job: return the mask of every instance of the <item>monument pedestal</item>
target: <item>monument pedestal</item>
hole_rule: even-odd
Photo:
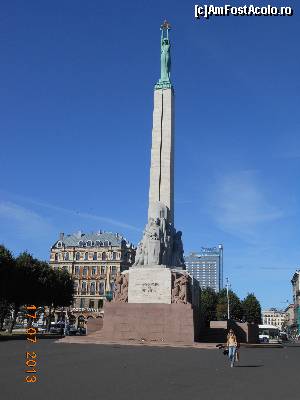
[[[99,339],[114,341],[138,341],[171,343],[183,343],[190,344],[199,339],[200,321],[199,285],[197,281],[193,282],[189,274],[185,270],[171,269],[161,265],[142,267],[133,267],[119,275],[116,279],[114,297],[113,301],[104,305],[104,323],[102,331],[98,333]]]
[[[100,339],[112,341],[142,341],[156,343],[163,343],[174,344],[178,343],[191,344],[198,339],[197,324],[195,324],[195,312],[191,304],[154,304],[114,303],[105,303],[104,314],[104,323],[103,330],[98,333]]]

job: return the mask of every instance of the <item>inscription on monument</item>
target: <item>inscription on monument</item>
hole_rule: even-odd
[[[162,303],[171,304],[171,271],[167,268],[161,267],[155,268],[133,268],[129,270],[129,280],[128,303]]]

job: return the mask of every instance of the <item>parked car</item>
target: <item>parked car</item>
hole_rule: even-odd
[[[77,334],[80,335],[86,335],[86,328],[84,327],[78,327]]]
[[[281,330],[280,335],[280,337],[282,341],[288,341],[288,336],[286,332],[282,332]]]
[[[76,335],[78,331],[78,330],[75,325],[70,325],[68,329],[68,334],[71,335]]]
[[[50,333],[57,334],[63,334],[64,332],[64,327],[65,327],[64,323],[58,323],[51,325],[50,328]]]
[[[38,326],[38,332],[41,333],[45,333],[47,330],[46,326]]]

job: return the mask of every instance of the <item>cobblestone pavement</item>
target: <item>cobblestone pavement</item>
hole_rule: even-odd
[[[182,348],[135,346],[81,344],[57,344],[52,340],[40,340],[35,344],[19,341],[0,342],[1,366],[0,382],[1,398],[6,400],[65,399],[146,400],[151,399],[160,400],[229,399],[258,400],[273,399],[295,400],[299,399],[298,386],[300,347],[294,344],[283,348],[241,348],[241,361],[230,369],[228,361],[221,351],[195,348]],[[35,351],[37,355],[38,382],[34,384],[23,383],[25,375],[25,351]]]

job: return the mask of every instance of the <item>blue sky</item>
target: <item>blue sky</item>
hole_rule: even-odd
[[[66,0],[47,2],[2,1],[0,21],[0,88],[1,181],[0,192],[0,240],[16,254],[26,249],[38,257],[48,259],[50,248],[60,232],[91,231],[100,229],[123,233],[132,243],[137,243],[146,222],[153,104],[153,87],[160,73],[159,25],[165,17],[172,23],[172,78],[176,95],[176,147],[175,212],[176,228],[182,230],[185,252],[224,243],[224,275],[229,277],[234,291],[242,297],[254,291],[265,307],[284,307],[284,302],[291,299],[291,276],[300,263],[300,144],[299,79],[300,62],[299,47],[300,27],[296,1],[271,3],[295,7],[294,17],[214,17],[207,21],[194,20],[194,3],[190,1],[118,1],[113,2]],[[242,4],[232,0],[231,5]],[[268,3],[254,2],[260,6]],[[219,1],[214,5],[226,4]]]

